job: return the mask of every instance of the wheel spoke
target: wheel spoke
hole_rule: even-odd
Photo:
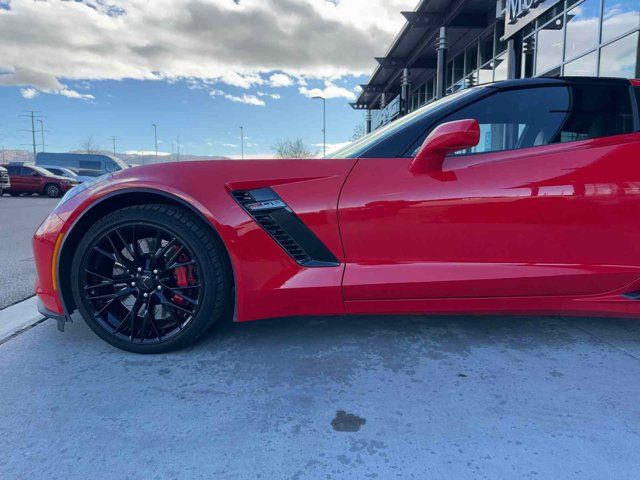
[[[115,233],[121,242],[125,247],[134,260],[135,256],[133,251],[131,247],[124,239],[122,235],[119,230],[120,229],[115,229]]]
[[[149,302],[147,299],[146,305],[146,309],[145,313],[142,318],[142,322],[141,327],[139,343],[143,343],[145,339],[146,328],[147,324],[147,320],[149,317]]]
[[[179,263],[171,264],[167,267],[166,268],[166,269],[171,270],[177,268],[191,265],[195,265],[197,263],[193,260],[189,260],[189,261]]]
[[[106,281],[111,281],[115,279],[111,278],[110,278],[94,272],[87,269],[85,269],[85,272],[89,274],[97,277]]]
[[[175,304],[166,298],[166,297],[162,292],[158,291],[155,292],[159,299],[162,304],[167,306],[167,307],[176,309],[178,311],[191,315],[193,314],[193,311],[187,309]]]
[[[132,294],[138,291],[134,288],[127,288],[111,294],[100,295],[91,297],[87,297],[87,299],[92,301],[104,299],[111,298],[115,299],[124,297]]]
[[[177,240],[174,236],[165,246],[164,246],[159,248],[154,255],[154,259],[158,259],[165,255],[170,248],[174,246]]]
[[[142,303],[142,299],[139,297],[137,297],[132,308],[127,314],[120,322],[116,328],[113,333],[115,334],[119,332],[121,328],[125,325],[130,316],[132,316],[134,313],[138,311]]]
[[[94,249],[95,250],[107,258],[115,262],[117,262],[117,259],[115,255],[107,252],[101,248],[97,246],[95,246]]]
[[[163,284],[162,283],[162,287],[171,291],[179,291],[191,289],[197,289],[202,288],[200,284],[184,286],[182,287],[170,287]]]
[[[174,268],[170,266],[170,265],[174,264],[174,263],[184,248],[181,244],[167,262],[166,265],[168,265],[166,268],[169,269]]]
[[[147,311],[151,325],[159,341],[160,339],[161,341],[161,335],[158,330],[155,321],[154,313],[154,309],[151,305],[151,297],[149,300]]]
[[[185,294],[179,294],[180,298],[184,299],[184,300],[193,305],[196,306],[198,305],[198,301],[189,297],[184,295]]]

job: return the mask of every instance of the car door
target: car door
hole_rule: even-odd
[[[42,191],[42,176],[35,170],[31,168],[22,166],[24,167],[20,167],[20,176],[22,180],[24,187],[20,187],[26,191],[31,192],[38,192]]]
[[[22,191],[26,185],[24,177],[21,174],[21,167],[19,166],[10,165],[6,167],[10,177],[11,187],[11,191]]]
[[[441,171],[424,174],[412,174],[408,168],[413,158],[364,158],[359,160],[344,186],[339,205],[340,224],[347,263],[343,283],[344,300],[373,300],[574,295],[597,293],[620,287],[638,277],[638,254],[622,264],[608,262],[621,256],[601,253],[612,246],[601,229],[611,221],[592,218],[594,201],[599,205],[601,216],[614,211],[616,220],[624,222],[626,238],[640,238],[634,212],[640,207],[638,193],[626,187],[624,205],[616,205],[619,198],[586,196],[599,183],[602,172],[613,168],[617,173],[607,177],[621,185],[624,179],[640,179],[640,169],[629,159],[619,163],[617,152],[628,155],[635,144],[631,135],[613,135],[634,131],[630,115],[602,120],[596,113],[574,133],[571,125],[584,120],[574,110],[577,90],[571,84],[501,90],[441,119],[438,123],[470,118],[480,121],[481,141],[475,148],[447,158]],[[612,245],[629,253],[628,241],[619,240]],[[424,138],[428,131],[409,149],[411,154]],[[606,87],[597,92],[611,101]],[[576,241],[584,244],[576,256]]]

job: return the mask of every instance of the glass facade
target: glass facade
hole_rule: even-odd
[[[638,75],[638,30],[640,30],[640,0],[563,0],[536,20],[534,25],[525,31],[523,42],[527,51],[528,58],[523,60],[522,75],[527,76],[535,75],[540,76],[572,75],[634,77]]]
[[[474,86],[508,79],[511,71],[518,77],[547,76],[602,76],[636,78],[640,77],[640,0],[560,0],[514,33],[510,31],[516,51],[508,56],[509,39],[505,38],[505,0],[498,0],[495,11],[496,21],[465,44],[448,50],[445,72],[445,95]],[[436,74],[432,71],[429,77],[413,84],[407,110],[412,111],[434,100],[436,96]],[[511,69],[510,61],[516,62]]]

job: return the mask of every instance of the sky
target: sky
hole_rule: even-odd
[[[363,114],[349,107],[375,68],[374,56],[382,56],[405,21],[400,12],[415,8],[416,0],[0,0],[0,146],[12,149],[28,149],[31,141],[30,120],[22,115],[34,110],[44,117],[47,151],[77,150],[90,135],[103,150],[112,149],[112,135],[117,137],[117,151],[150,151],[154,149],[153,123],[157,124],[160,152],[173,152],[179,142],[181,151],[197,155],[221,155],[235,157],[240,156],[240,125],[245,130],[245,157],[270,156],[272,144],[281,139],[300,138],[318,152],[322,147],[322,102],[311,97],[320,96],[327,98],[327,141],[330,149],[350,140],[356,127],[363,124]]]

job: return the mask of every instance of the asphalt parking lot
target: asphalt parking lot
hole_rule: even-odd
[[[58,199],[36,196],[30,196],[12,197],[6,194],[0,197],[0,286],[0,309],[33,295],[35,276],[31,239],[38,226],[57,204]]]
[[[52,320],[40,324],[0,344],[0,478],[77,479],[180,479],[184,478],[295,479],[637,479],[640,458],[640,320],[587,318],[374,316],[370,317],[298,318],[219,326],[198,345],[169,355],[141,356],[116,350],[100,340],[78,319],[61,334]],[[28,239],[55,202],[46,199],[1,197],[2,218],[12,215],[12,228],[3,228],[2,258],[17,261],[2,273],[2,291],[19,266],[24,275],[32,275],[32,264],[17,258],[31,258],[30,245],[17,245],[20,235]]]

